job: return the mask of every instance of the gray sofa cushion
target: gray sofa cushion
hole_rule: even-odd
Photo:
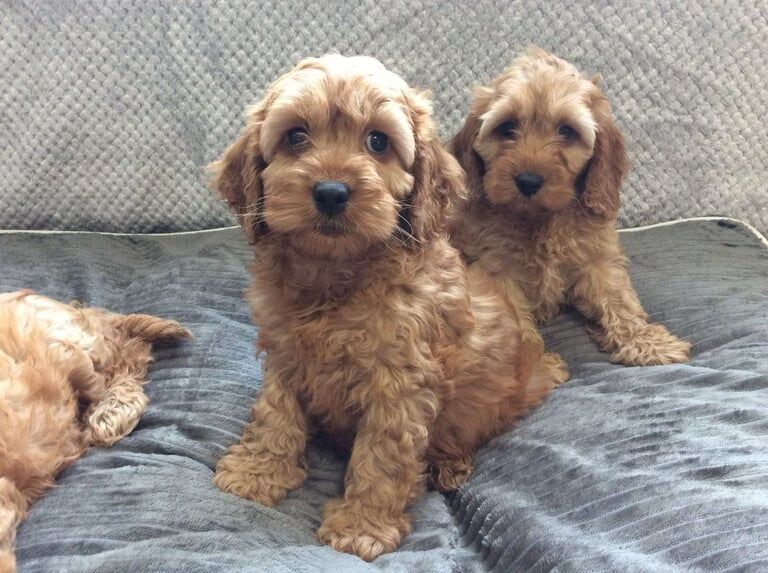
[[[219,492],[212,483],[213,467],[226,446],[238,439],[261,380],[260,364],[253,354],[254,327],[241,294],[247,283],[248,248],[238,229],[169,236],[112,236],[92,234],[0,234],[0,291],[30,286],[45,294],[125,311],[140,311],[177,318],[193,330],[195,340],[177,348],[159,348],[147,390],[152,403],[134,433],[109,450],[92,450],[61,475],[57,486],[34,506],[17,539],[21,573],[65,572],[330,571],[600,571],[767,570],[768,556],[768,247],[744,226],[727,220],[706,220],[622,233],[637,290],[651,316],[695,344],[690,364],[634,369],[610,364],[587,336],[579,317],[567,311],[545,327],[547,343],[570,363],[573,377],[516,427],[488,444],[476,456],[477,472],[459,492],[446,496],[431,491],[413,506],[414,530],[399,550],[369,564],[319,545],[315,537],[323,503],[340,491],[345,463],[320,443],[309,448],[310,478],[274,510]]]
[[[728,215],[746,220],[768,232],[768,147],[765,128],[768,106],[765,54],[768,50],[768,13],[763,3],[734,0],[702,4],[693,0],[666,0],[652,3],[555,1],[374,1],[340,0],[321,2],[233,0],[225,3],[160,0],[149,2],[20,2],[0,2],[0,66],[3,84],[0,100],[0,228],[52,228],[144,232],[207,228],[230,224],[229,216],[203,185],[202,167],[220,154],[242,127],[244,107],[258,97],[266,84],[303,57],[334,51],[375,55],[414,84],[432,88],[444,137],[454,133],[467,109],[470,85],[490,80],[525,46],[534,42],[571,60],[588,72],[601,72],[619,123],[628,136],[634,169],[625,187],[621,225],[630,226],[699,215]]]

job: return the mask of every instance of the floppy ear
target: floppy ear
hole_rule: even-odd
[[[480,119],[471,112],[466,118],[461,129],[448,144],[449,151],[456,157],[466,174],[467,184],[470,194],[475,195],[482,187],[482,180],[485,170],[484,162],[480,155],[472,148],[480,126]]]
[[[618,214],[620,202],[619,191],[624,177],[628,171],[629,167],[623,136],[616,126],[613,119],[608,101],[601,94],[593,101],[592,112],[597,128],[596,138],[592,157],[589,162],[583,175],[581,202],[594,213],[609,219],[614,219]]]
[[[250,243],[254,244],[259,237],[266,233],[267,229],[262,217],[263,197],[260,174],[265,164],[261,154],[259,141],[265,106],[261,103],[254,107],[249,114],[248,124],[236,141],[228,147],[220,159],[210,164],[208,168],[212,174],[211,185],[227,203],[243,228]]]
[[[440,142],[431,114],[431,106],[427,98],[420,94],[411,94],[408,100],[414,126],[415,146],[415,157],[413,167],[414,182],[412,191],[401,213],[401,218],[406,223],[405,230],[419,243],[426,243],[435,236],[443,233],[446,226],[448,209],[465,197],[465,179],[463,171],[456,160]]]
[[[474,149],[474,143],[481,126],[480,117],[485,111],[493,93],[492,89],[477,86],[474,91],[473,101],[469,113],[465,119],[461,129],[448,144],[449,150],[458,160],[466,175],[468,189],[470,196],[481,192],[482,186],[482,181],[485,171],[485,165],[483,159]]]

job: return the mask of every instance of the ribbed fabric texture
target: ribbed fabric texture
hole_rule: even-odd
[[[477,571],[766,571],[768,560],[768,251],[747,228],[728,221],[697,221],[622,234],[636,287],[651,317],[695,344],[690,364],[643,368],[613,366],[588,338],[579,316],[566,312],[545,327],[548,344],[568,361],[574,378],[552,394],[539,409],[477,453],[475,475],[459,492],[446,496],[430,492],[413,505],[414,530],[399,550],[369,564],[319,545],[315,537],[323,503],[340,491],[345,463],[316,441],[309,448],[310,478],[273,510],[220,492],[212,482],[213,467],[226,446],[238,439],[263,376],[252,346],[256,332],[242,297],[250,254],[239,230],[161,237],[72,235],[0,234],[0,290],[31,287],[44,294],[124,311],[148,312],[177,319],[190,327],[196,339],[184,345],[158,349],[147,390],[152,403],[134,433],[110,449],[92,450],[59,477],[58,485],[34,506],[17,539],[21,573],[79,573],[245,571],[257,572],[372,571],[434,572]]]

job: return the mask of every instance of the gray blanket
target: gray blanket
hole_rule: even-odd
[[[300,0],[151,0],[1,0],[0,15],[0,228],[78,229],[135,232],[200,229],[230,224],[229,214],[205,187],[202,166],[217,157],[242,128],[244,107],[259,97],[267,84],[302,58],[330,52],[376,56],[412,83],[433,90],[442,136],[454,134],[468,109],[470,88],[495,76],[528,44],[535,43],[577,63],[587,74],[601,73],[619,124],[628,137],[633,170],[626,184],[621,214],[621,226],[647,224],[682,217],[717,215],[739,217],[768,233],[768,137],[765,120],[768,115],[768,4],[763,0],[655,0],[586,1],[580,0],[327,0],[319,3]]]
[[[636,369],[612,365],[587,337],[579,317],[568,311],[546,326],[546,339],[571,365],[573,377],[516,427],[490,443],[476,455],[477,472],[459,492],[446,496],[431,491],[413,506],[414,530],[399,550],[369,564],[319,545],[315,537],[323,502],[340,491],[345,463],[318,442],[309,447],[310,478],[280,505],[272,510],[218,491],[211,481],[214,464],[226,446],[238,439],[261,380],[261,366],[252,353],[255,329],[240,294],[249,280],[244,266],[250,255],[238,229],[169,236],[111,236],[91,234],[0,234],[0,290],[31,287],[47,295],[128,311],[148,312],[178,319],[192,329],[195,340],[176,348],[158,348],[147,391],[152,402],[136,431],[111,449],[93,450],[60,476],[57,487],[34,506],[17,539],[21,573],[250,571],[254,572],[367,571],[447,572],[452,571],[765,571],[768,561],[768,249],[745,227],[725,220],[682,223],[621,234],[632,261],[632,278],[651,316],[695,344],[690,364]]]

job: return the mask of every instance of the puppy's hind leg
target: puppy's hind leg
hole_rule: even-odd
[[[570,376],[564,362],[556,353],[542,353],[543,343],[533,324],[523,336],[521,346],[505,360],[486,371],[482,367],[473,375],[468,376],[472,383],[459,386],[457,396],[446,405],[431,432],[430,446],[426,455],[429,465],[430,484],[438,491],[446,492],[455,490],[468,480],[474,469],[472,461],[472,453],[490,438],[509,428],[515,420],[540,403],[547,394]],[[510,380],[505,364],[514,364],[518,374],[517,381]],[[481,364],[488,366],[488,360],[483,360]]]
[[[27,502],[24,496],[9,479],[0,476],[0,573],[10,573],[15,571],[15,558],[13,549],[17,527],[26,514]]]
[[[544,341],[534,323],[529,320],[525,320],[521,323],[521,342],[517,355],[517,377],[525,387],[522,406],[524,411],[536,405],[553,389],[567,380],[570,375],[565,362],[558,353],[544,352]]]
[[[456,490],[468,480],[474,470],[471,451],[460,448],[455,439],[449,441],[436,435],[426,455],[429,464],[428,471],[429,486],[440,492],[448,492]]]

